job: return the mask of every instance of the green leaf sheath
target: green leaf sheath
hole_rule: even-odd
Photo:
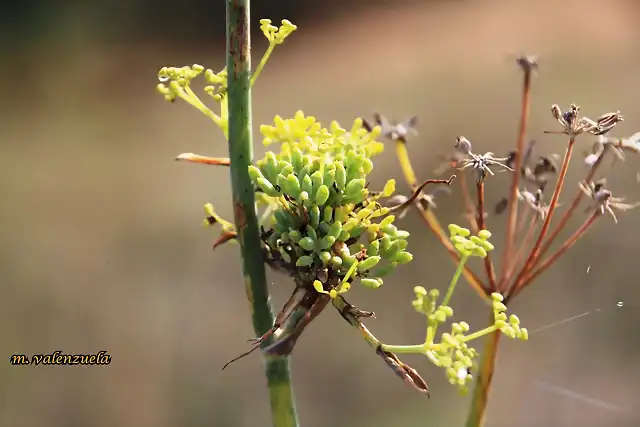
[[[251,105],[250,79],[251,75],[249,8],[250,0],[227,0],[227,58],[229,125],[228,126],[230,167],[234,215],[243,261],[243,272],[246,291],[251,307],[254,329],[258,337],[270,329],[274,319],[271,311],[257,217],[256,214],[254,189],[248,169],[252,162]],[[273,426],[278,427],[294,427],[298,425],[290,379],[289,362],[287,358],[266,358],[265,368],[270,398]]]

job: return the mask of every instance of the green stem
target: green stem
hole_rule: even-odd
[[[498,331],[496,331],[487,335],[481,357],[479,369],[472,396],[472,401],[467,420],[466,427],[479,427],[483,426],[488,402],[488,398],[492,382],[498,348],[499,340],[502,334]],[[492,312],[490,322],[494,323],[494,316]]]
[[[251,80],[250,82],[252,87],[255,83],[255,82],[262,71],[266,63],[270,57],[276,45],[274,43],[270,43],[269,46],[266,51],[259,63],[254,72],[251,76]]]
[[[229,124],[228,132],[231,181],[235,223],[241,248],[245,288],[251,307],[254,328],[257,336],[261,336],[271,328],[274,320],[270,305],[256,210],[254,189],[248,173],[248,167],[252,162],[253,151],[251,130],[250,57],[250,0],[227,0],[226,11],[228,91]],[[270,398],[273,426],[278,427],[294,427],[298,425],[291,384],[288,357],[270,357],[265,359],[265,368]]]
[[[460,339],[461,342],[467,342],[476,339],[493,332],[498,330],[498,327],[494,324],[483,329],[475,332],[471,334],[465,336],[461,338]]]
[[[455,289],[457,283],[464,269],[465,264],[469,256],[461,256],[458,266],[454,275],[450,283],[449,287],[441,305],[447,306],[452,296]]]

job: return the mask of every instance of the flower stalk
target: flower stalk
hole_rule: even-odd
[[[270,305],[263,254],[255,202],[255,191],[248,170],[253,161],[253,146],[251,122],[251,63],[250,40],[250,0],[227,0],[226,10],[227,56],[228,139],[234,218],[241,250],[245,290],[250,303],[254,329],[258,337],[272,328],[274,320]],[[273,427],[296,427],[298,423],[291,382],[289,363],[288,357],[270,356],[265,358],[265,367],[271,407]]]

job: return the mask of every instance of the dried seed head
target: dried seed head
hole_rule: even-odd
[[[594,204],[587,208],[585,212],[594,211],[602,215],[608,212],[613,218],[617,224],[617,219],[614,210],[625,211],[638,207],[640,203],[636,203],[630,204],[624,203],[624,198],[613,197],[611,191],[605,188],[605,180],[603,179],[598,181],[589,183],[582,181],[579,185],[581,190],[593,200]]]
[[[468,155],[472,152],[472,145],[470,141],[466,138],[463,136],[458,136],[454,148],[458,151],[463,154]]]
[[[506,170],[513,171],[513,169],[504,162],[509,161],[509,157],[501,158],[496,158],[492,152],[488,152],[482,155],[477,155],[471,151],[471,142],[461,135],[457,140],[455,147],[461,151],[467,151],[467,157],[462,160],[459,170],[463,170],[470,167],[476,171],[478,182],[482,181],[486,179],[487,173],[494,176],[494,173],[489,166],[499,166]]]
[[[601,116],[595,121],[587,117],[579,117],[580,106],[573,104],[567,112],[563,113],[558,105],[552,105],[551,110],[552,114],[564,129],[560,132],[547,131],[546,133],[557,133],[566,134],[573,138],[578,135],[584,133],[590,133],[594,135],[603,135],[608,132],[618,123],[624,120],[619,112],[608,113]]]
[[[538,56],[534,55],[524,55],[516,58],[517,64],[522,68],[525,73],[530,73],[538,68]]]
[[[393,141],[407,142],[409,134],[417,134],[416,127],[418,118],[415,116],[411,117],[405,121],[400,123],[392,123],[379,113],[374,113],[374,125],[363,119],[363,127],[370,132],[374,126],[380,126],[381,130],[381,135]]]

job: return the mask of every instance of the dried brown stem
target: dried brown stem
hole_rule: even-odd
[[[176,161],[184,161],[194,163],[204,164],[208,165],[225,166],[230,166],[230,158],[217,158],[190,153],[182,153],[175,158]]]
[[[406,201],[399,205],[389,208],[389,212],[397,211],[401,211],[413,204],[415,200],[419,197],[423,190],[427,185],[434,184],[442,184],[451,185],[451,183],[456,177],[456,175],[452,175],[448,180],[440,179],[430,179],[425,181],[419,186],[413,189],[413,194]]]
[[[473,233],[477,234],[478,230],[478,226],[477,222],[472,220],[474,213],[474,207],[465,174],[466,173],[462,172],[459,178],[460,186],[463,197],[466,214],[467,214],[469,221],[468,221]]]
[[[484,180],[480,179],[477,184],[477,222],[479,230],[485,230],[484,215]],[[496,290],[495,275],[494,267],[489,254],[484,259],[485,268],[489,283],[488,283],[490,290]]]
[[[543,257],[548,251],[555,240],[566,225],[585,194],[579,189],[578,189],[574,198],[568,210],[565,211],[558,224],[551,233],[549,237],[545,242],[536,259],[534,262]],[[604,158],[604,153],[598,157],[596,162],[594,163],[585,179],[586,183],[592,181],[598,168],[601,164]]]
[[[600,215],[600,212],[595,212],[569,237],[555,253],[541,263],[537,270],[527,276],[518,284],[517,284],[514,292],[514,296],[521,292],[522,290],[536,278],[550,267],[555,262],[570,248],[576,243],[579,238],[583,236],[590,227]]]
[[[520,125],[516,147],[516,153],[513,178],[510,190],[508,202],[509,208],[505,241],[502,263],[501,284],[505,281],[508,274],[508,260],[514,243],[518,211],[518,200],[517,195],[520,176],[520,172],[522,168],[524,145],[528,121],[530,105],[532,68],[528,67],[523,67],[524,74],[523,91],[521,108]]]
[[[530,222],[530,225],[524,238],[522,241],[517,253],[509,267],[507,274],[503,283],[501,283],[501,287],[507,284],[512,279],[512,275],[515,270],[522,260],[524,256],[526,249],[531,243],[536,228],[538,224],[539,218],[538,216],[534,216]],[[504,295],[509,296],[513,291],[517,282],[512,281],[507,291]]]
[[[572,153],[575,141],[574,137],[570,137],[563,161],[558,180],[551,199],[548,211],[538,237],[531,252],[519,274],[516,280],[516,283],[520,282],[525,275],[533,268],[539,254],[542,242],[544,240],[557,205],[558,200],[563,187]]]

